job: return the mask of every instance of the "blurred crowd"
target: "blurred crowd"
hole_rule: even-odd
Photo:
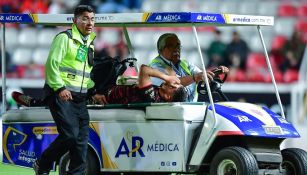
[[[208,55],[209,60],[208,67],[215,67],[219,65],[225,65],[230,68],[229,81],[247,81],[266,82],[270,82],[271,80],[265,59],[265,54],[251,51],[246,41],[240,37],[240,35],[237,31],[233,31],[231,41],[228,43],[224,43],[221,39],[222,32],[219,30],[215,30],[214,33],[215,38],[206,51],[205,51]],[[306,43],[301,32],[296,29],[289,39],[285,37],[281,36],[276,37],[271,49],[268,54],[275,76],[276,82],[290,82],[298,80],[298,72],[302,61]]]

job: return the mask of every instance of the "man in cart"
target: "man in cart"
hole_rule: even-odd
[[[201,82],[199,81],[204,81],[204,75],[202,71],[198,67],[184,59],[180,59],[181,53],[181,42],[178,37],[175,33],[165,33],[159,37],[157,44],[157,48],[159,55],[151,61],[150,66],[161,71],[161,72],[168,73],[172,69],[180,79],[182,84],[185,88],[188,94],[187,101],[197,101],[196,88],[196,83]],[[164,81],[158,78],[153,78],[153,84],[159,86]],[[207,76],[210,82],[215,75],[213,71],[207,71]],[[229,69],[224,66],[219,66],[218,69],[221,69],[220,73],[228,73]]]

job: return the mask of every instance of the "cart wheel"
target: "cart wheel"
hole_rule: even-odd
[[[257,162],[255,158],[252,154],[252,153],[245,149],[240,147],[229,147],[223,149],[216,154],[213,159],[210,166],[210,175],[258,175],[258,167]]]
[[[93,151],[88,150],[87,159],[86,167],[86,171],[85,175],[99,175],[100,171],[99,164],[97,159]],[[59,175],[66,175],[66,173],[68,170],[69,165],[70,161],[69,154],[67,153],[61,157],[59,164]]]
[[[282,164],[282,168],[285,169],[286,173],[286,175],[298,175],[307,174],[307,152],[301,149],[297,148],[289,148],[281,151],[283,159]]]

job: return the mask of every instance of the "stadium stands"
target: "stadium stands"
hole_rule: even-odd
[[[18,65],[26,65],[31,63],[32,54],[32,50],[27,48],[20,47],[20,48],[15,49],[13,53],[12,60],[13,64]]]
[[[214,13],[218,12],[219,5],[219,1],[204,1],[200,2],[200,3],[198,7],[198,10],[202,12]],[[197,9],[196,10],[197,12]]]
[[[32,62],[35,64],[42,65],[44,65],[48,57],[49,51],[49,49],[42,47],[44,48],[39,47],[37,48],[33,51],[32,59],[33,58]]]
[[[301,4],[297,6],[297,13],[298,17],[306,18],[307,16],[307,3],[306,2],[302,2]]]
[[[48,29],[47,27],[47,29],[43,29],[38,32],[37,37],[37,44],[40,46],[49,47],[52,41],[52,40],[59,31],[53,28]]]
[[[142,6],[139,12],[170,11],[197,11],[213,13],[229,13],[259,15],[271,15],[275,17],[275,23],[274,27],[262,27],[261,29],[264,39],[268,51],[275,50],[281,50],[286,40],[290,38],[295,29],[302,32],[305,41],[307,41],[307,3],[304,1],[299,1],[291,0],[287,1],[271,0],[257,0],[253,1],[247,0],[231,0],[209,0],[203,1],[193,0],[189,1],[171,0],[143,0]],[[57,33],[64,29],[52,28],[38,28],[28,27],[24,25],[16,26],[12,25],[7,27],[6,34],[6,47],[11,54],[13,63],[20,67],[29,64],[44,65],[53,38]],[[182,55],[196,62],[197,65],[201,65],[198,59],[198,54],[193,34],[191,29],[183,28],[176,29],[162,28],[151,28],[142,30],[134,29],[129,29],[130,38],[135,51],[136,58],[139,58],[139,62],[147,64],[151,59],[157,55],[156,48],[156,42],[159,36],[166,32],[176,32],[182,41]],[[228,43],[231,39],[231,34],[235,29],[247,43],[251,49],[252,53],[248,59],[253,58],[253,54],[261,53],[263,50],[257,31],[255,27],[217,27],[222,33],[222,41]],[[111,28],[103,29],[99,28],[97,32],[96,44],[99,49],[111,45],[116,45],[122,41],[122,35],[120,30]],[[214,27],[198,29],[200,45],[203,51],[206,50],[213,39],[213,32]],[[291,72],[284,81],[295,81],[295,73]],[[284,60],[272,55],[272,58],[278,66]],[[207,63],[207,57],[203,54],[205,61]],[[266,77],[261,81],[267,81]],[[256,77],[255,79],[261,79]]]
[[[273,0],[265,0],[267,1],[263,1],[259,2],[258,11],[258,15],[269,16],[277,16],[277,12],[278,8],[280,2],[276,0],[275,1]]]
[[[7,28],[6,33],[6,47],[7,47],[9,52],[11,52],[12,49],[16,46],[17,46],[18,42],[17,42],[19,34],[19,30],[15,28]]]
[[[297,9],[295,4],[291,2],[283,2],[279,5],[278,10],[278,16],[283,17],[295,17],[297,14]]]
[[[36,47],[37,43],[37,29],[35,28],[25,28],[21,30],[20,31],[18,37],[18,43],[19,47],[23,47],[32,48]]]
[[[291,36],[294,31],[295,21],[296,23],[296,18],[290,17],[287,17],[283,18],[277,18],[275,24],[274,28],[275,32],[275,34],[279,35],[283,35],[287,37],[288,39]]]
[[[258,1],[244,1],[240,3],[239,6],[238,13],[241,14],[247,14],[256,15],[258,14],[257,11],[259,5]]]

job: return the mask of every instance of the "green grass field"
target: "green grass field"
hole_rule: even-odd
[[[33,169],[28,168],[18,167],[10,165],[3,164],[1,160],[0,167],[0,175],[34,175],[34,173]],[[59,173],[55,172],[51,172],[50,175],[56,175]]]

